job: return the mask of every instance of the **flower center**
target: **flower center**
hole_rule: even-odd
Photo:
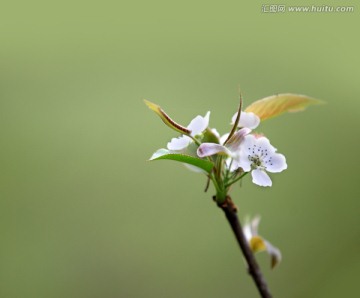
[[[248,147],[249,152],[248,159],[252,162],[252,166],[256,168],[262,167],[260,168],[266,169],[267,165],[272,165],[272,156],[269,155],[268,150],[269,149],[264,148],[261,146],[256,146],[254,143],[253,147]]]
[[[261,158],[257,155],[250,156],[250,154],[248,157],[250,161],[251,161],[254,166],[258,167],[262,166],[262,162]]]

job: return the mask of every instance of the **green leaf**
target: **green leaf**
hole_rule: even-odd
[[[256,101],[249,106],[244,110],[247,112],[251,112],[259,116],[261,120],[272,118],[280,115],[286,112],[294,112],[303,111],[307,107],[311,105],[319,104],[323,104],[324,102],[320,100],[314,99],[304,95],[291,94],[289,93],[287,94],[280,94],[267,97]]]
[[[176,153],[171,153],[169,150],[165,149],[159,149],[154,153],[150,159],[151,161],[154,160],[173,160],[192,165],[202,169],[207,173],[211,173],[212,168],[215,167],[213,163],[207,160],[202,159],[188,155]]]
[[[169,117],[161,107],[149,101],[144,99],[145,104],[160,117],[165,124],[176,131],[186,135],[188,135],[192,132],[190,130],[177,123]]]

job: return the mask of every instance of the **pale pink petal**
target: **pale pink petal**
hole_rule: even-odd
[[[226,147],[218,144],[212,143],[202,143],[197,150],[197,155],[202,158],[203,157],[210,156],[214,155],[218,153],[222,153],[225,154],[230,155],[231,153]]]
[[[187,127],[191,132],[191,136],[193,136],[193,137],[199,134],[200,134],[208,127],[209,123],[210,112],[206,112],[208,113],[204,116],[206,117],[199,116],[195,117],[190,123]]]
[[[265,171],[264,171],[260,169],[256,169],[252,171],[252,182],[257,185],[266,187],[268,186],[272,186],[272,182],[270,178]]]
[[[239,124],[238,122],[238,127],[246,127],[251,129],[255,129],[259,124],[260,123],[260,119],[258,116],[251,112],[246,112],[242,111],[240,117]],[[232,118],[232,124],[234,124],[237,116],[237,113],[235,113],[235,114]]]
[[[268,162],[264,165],[266,165],[266,170],[270,172],[275,173],[280,172],[286,169],[287,169],[287,165],[285,156],[281,154],[276,153],[272,155],[271,155],[269,159],[265,160]]]
[[[186,136],[182,136],[177,138],[172,138],[170,142],[168,142],[167,147],[169,150],[174,151],[180,151],[184,149],[192,142],[191,138],[190,138]]]
[[[251,129],[247,128],[244,127],[236,132],[230,139],[227,143],[226,145],[229,149],[231,151],[236,151],[239,147],[245,136],[249,134],[251,131]]]

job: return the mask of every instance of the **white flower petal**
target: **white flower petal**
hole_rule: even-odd
[[[240,150],[238,154],[236,159],[240,167],[242,167],[245,172],[249,172],[251,169],[252,161],[248,157],[253,155],[253,151],[254,145],[256,142],[256,138],[252,135],[247,135],[245,136],[244,136],[239,148]]]
[[[226,161],[226,165],[228,169],[230,167],[230,172],[234,172],[236,170],[241,167],[241,166],[238,160],[234,158],[233,159],[231,163],[231,160],[233,158],[228,158]],[[230,165],[230,163],[231,164],[231,168]]]
[[[224,135],[220,137],[220,144],[222,144],[222,146],[228,137],[230,133],[228,133],[224,134]]]
[[[223,153],[229,155],[232,153],[224,146],[214,143],[202,143],[197,150],[197,155],[202,158],[203,157],[210,156],[214,155],[218,153]]]
[[[240,152],[240,156],[237,158],[239,159],[233,160],[237,162],[238,166],[242,168],[245,172],[247,172],[251,171],[251,167],[252,161],[250,161],[247,154],[241,153]]]
[[[238,124],[238,127],[246,127],[251,129],[255,129],[259,124],[260,123],[260,119],[258,116],[251,112],[246,112],[242,111],[240,116],[240,120]],[[234,124],[237,116],[237,113],[235,113],[235,114],[232,118],[232,124]]]
[[[258,228],[260,221],[260,216],[258,215],[251,220],[248,216],[245,220],[245,224],[243,228],[243,231],[248,242],[250,241],[252,237],[257,236],[258,236]]]
[[[199,134],[200,134],[208,127],[209,123],[210,112],[206,112],[208,113],[204,116],[206,117],[199,116],[195,117],[190,123],[187,127],[191,132],[191,136],[193,136],[193,137]]]
[[[277,153],[274,153],[274,154],[269,157],[271,157],[266,164],[266,170],[270,172],[275,173],[280,172],[286,169],[287,169],[287,165],[285,156],[281,154]]]
[[[252,182],[260,186],[264,186],[264,187],[268,186],[272,186],[272,182],[270,178],[265,171],[264,171],[260,169],[256,169],[252,171]]]
[[[273,146],[270,143],[269,139],[263,136],[260,137],[256,139],[256,143],[257,147],[262,149],[263,150],[267,149],[268,154],[269,153],[273,153],[276,152],[277,149]]]
[[[170,153],[170,151],[166,149],[162,148],[160,149],[159,149],[154,153],[153,154],[150,158],[149,160],[153,160],[157,158]]]
[[[257,142],[257,140],[254,135],[246,135],[245,137],[244,135],[243,141],[242,141],[240,146],[241,154],[244,155],[249,156],[247,155],[252,155],[253,149]]]
[[[253,235],[252,234],[251,230],[250,223],[247,223],[243,228],[243,232],[245,237],[248,243],[249,242],[250,242],[251,239]]]
[[[220,139],[220,135],[216,128],[212,128],[211,131],[218,139]]]
[[[255,129],[260,123],[260,118],[256,115],[253,113],[242,112],[240,117],[239,126],[242,127],[246,127],[251,129]]]
[[[172,138],[170,142],[168,142],[167,147],[169,150],[176,151],[180,151],[184,149],[192,142],[191,138],[190,138],[186,136],[182,136],[177,138]]]
[[[269,242],[265,240],[266,249],[268,253],[271,257],[271,268],[273,268],[281,261],[282,257],[280,250],[276,247],[274,246]]]
[[[250,223],[251,230],[252,234],[252,236],[257,236],[258,234],[258,227],[261,219],[259,215],[258,215],[254,217]]]

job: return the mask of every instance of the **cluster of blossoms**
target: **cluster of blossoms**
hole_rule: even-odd
[[[260,119],[255,113],[241,111],[240,118],[237,111],[233,117],[231,123],[233,127],[231,132],[221,136],[215,128],[209,128],[210,111],[204,116],[197,116],[191,121],[187,127],[183,127],[174,122],[166,113],[159,108],[156,111],[167,125],[178,131],[183,133],[180,137],[172,138],[167,145],[167,149],[159,149],[150,159],[156,159],[162,156],[181,156],[177,161],[182,161],[182,157],[188,156],[207,161],[214,165],[211,171],[207,172],[203,169],[192,164],[184,162],[184,165],[193,171],[206,173],[208,178],[212,180],[217,191],[216,198],[218,202],[222,202],[229,192],[231,185],[240,180],[247,174],[251,173],[253,183],[264,187],[273,185],[267,172],[274,173],[284,171],[287,167],[285,156],[278,153],[266,137],[260,134],[252,133],[253,130],[257,128],[260,123]],[[256,216],[253,220],[248,220],[243,229],[244,234],[250,248],[254,252],[266,251],[271,257],[271,266],[274,267],[281,259],[281,255],[280,251],[265,239],[258,235],[258,226],[260,218]]]
[[[240,95],[240,103],[238,111],[232,118],[232,128],[230,132],[221,136],[216,129],[209,127],[210,111],[204,116],[196,116],[187,127],[182,126],[174,121],[157,105],[145,100],[148,107],[156,113],[166,125],[182,135],[173,139],[167,144],[167,148],[157,150],[149,160],[169,159],[181,162],[191,170],[204,173],[208,178],[207,189],[211,180],[216,190],[216,196],[213,197],[219,207],[223,209],[240,245],[257,285],[263,284],[258,271],[254,270],[255,266],[250,255],[246,253],[247,249],[243,243],[248,243],[250,249],[254,252],[267,251],[271,258],[271,264],[273,268],[281,259],[281,253],[277,248],[258,234],[259,216],[246,223],[241,233],[240,224],[237,224],[236,209],[229,195],[230,190],[233,185],[243,179],[247,174],[251,173],[253,183],[263,187],[272,187],[272,181],[268,173],[276,173],[281,172],[287,168],[286,160],[283,154],[277,153],[277,149],[271,145],[269,140],[263,135],[255,132],[260,123],[260,119],[265,120],[279,115],[283,113],[301,111],[309,105],[323,103],[303,95],[286,93],[267,97],[254,102],[242,112],[242,100]],[[263,297],[270,297],[264,286],[258,286]]]
[[[262,186],[271,186],[272,182],[267,172],[275,173],[283,171],[287,168],[286,160],[284,155],[277,153],[276,150],[265,136],[258,134],[251,134],[252,130],[256,129],[260,123],[259,117],[253,113],[249,113],[242,111],[239,119],[237,131],[229,138],[229,132],[221,137],[216,129],[210,129],[209,124],[210,112],[207,112],[205,116],[198,116],[193,119],[187,127],[191,135],[183,135],[177,138],[173,138],[166,146],[170,153],[181,153],[186,154],[193,153],[194,145],[197,146],[196,155],[201,158],[210,158],[221,168],[215,168],[218,172],[217,174],[223,174],[221,178],[227,180],[228,184],[230,183],[240,175],[251,172],[253,183]],[[222,169],[218,159],[224,160],[224,169]],[[234,125],[237,113],[231,118]],[[196,171],[197,169],[193,167],[188,167]],[[206,141],[211,138],[211,141]]]

